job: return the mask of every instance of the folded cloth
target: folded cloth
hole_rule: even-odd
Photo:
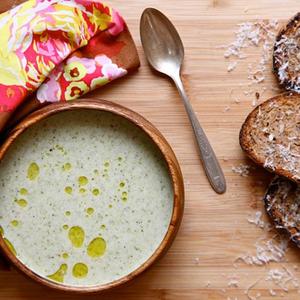
[[[37,109],[41,103],[73,100],[88,92],[104,85],[117,78],[124,76],[130,69],[136,69],[139,65],[139,61],[136,48],[124,21],[117,11],[112,9],[96,0],[30,0],[0,15],[0,41],[1,45],[0,52],[0,130],[4,127],[5,122],[22,102],[27,99],[22,107],[28,105]],[[33,98],[28,100],[29,95]]]

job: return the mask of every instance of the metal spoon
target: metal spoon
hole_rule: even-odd
[[[211,185],[216,192],[221,194],[226,191],[226,183],[224,175],[213,150],[203,130],[190,103],[181,80],[180,72],[184,57],[184,47],[179,35],[172,23],[168,19],[168,18],[159,11],[152,8],[147,8],[143,13],[140,24],[141,40],[147,58],[151,66],[156,70],[172,78],[175,83],[184,103],[184,105],[193,128],[199,149],[200,157],[207,176]]]

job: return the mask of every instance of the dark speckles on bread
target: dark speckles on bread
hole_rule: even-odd
[[[272,172],[285,177],[296,182],[300,183],[300,95],[293,93],[286,93],[274,97],[256,107],[249,115],[243,125],[240,134],[240,144],[242,148],[251,159],[268,170]]]

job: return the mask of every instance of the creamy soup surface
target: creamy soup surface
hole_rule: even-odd
[[[87,286],[106,283],[116,280],[133,271],[149,258],[162,241],[168,229],[173,208],[173,192],[172,185],[165,161],[157,148],[146,134],[126,120],[106,112],[85,110],[60,113],[36,124],[23,133],[8,151],[0,165],[0,182],[1,186],[0,205],[0,216],[1,232],[7,245],[24,264],[38,274],[53,281],[75,286]]]

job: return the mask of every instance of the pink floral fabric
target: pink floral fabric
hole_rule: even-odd
[[[77,49],[89,48],[93,52],[93,47],[88,48],[89,44],[97,47],[101,41],[100,37],[104,34],[116,36],[123,32],[126,26],[121,16],[114,10],[96,0],[30,0],[0,15],[0,41],[1,45],[0,52],[0,111],[12,111],[32,93],[37,90],[37,99],[41,102],[52,102],[72,100],[77,98],[88,92],[104,85],[115,79],[125,75],[127,71],[114,63],[109,55],[97,52],[87,54]]]

